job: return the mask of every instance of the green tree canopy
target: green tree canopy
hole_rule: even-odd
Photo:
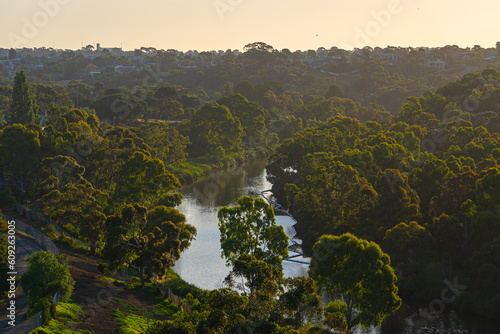
[[[84,238],[88,240],[91,246],[91,253],[96,254],[96,247],[100,244],[104,230],[104,224],[107,216],[103,213],[103,209],[105,202],[108,198],[107,194],[97,189],[95,189],[89,184],[67,184],[61,193],[59,190],[54,190],[44,196],[42,199],[44,206],[44,213],[50,216],[53,221],[59,224],[73,224]]]
[[[288,237],[285,233],[283,227],[276,224],[273,209],[261,198],[254,199],[248,196],[239,198],[237,206],[220,208],[218,212],[219,224],[219,228],[221,236],[221,241],[222,257],[225,258],[228,265],[234,265],[235,261],[243,254],[249,254],[253,256],[258,260],[262,260],[267,263],[276,266],[282,273],[282,261],[288,257],[288,247],[289,241]]]
[[[136,202],[151,208],[160,203],[168,197],[170,192],[180,188],[180,184],[176,177],[166,170],[162,161],[156,158],[152,158],[141,152],[136,152],[133,156],[124,162],[120,167],[118,174],[120,178],[116,189],[115,200],[119,203],[134,203]]]
[[[375,243],[360,239],[349,233],[341,236],[324,235],[314,246],[308,274],[329,291],[341,294],[347,306],[344,315],[348,325],[349,329],[358,324],[367,327],[372,325],[379,326],[384,318],[398,309],[401,304],[396,283],[397,279],[391,266],[389,256],[381,251],[380,247]]]
[[[68,301],[71,296],[75,282],[72,278],[70,273],[69,266],[62,264],[60,260],[51,253],[46,251],[40,251],[30,255],[27,259],[28,269],[26,273],[22,276],[21,283],[24,291],[28,293],[28,306],[33,307],[37,301],[46,297],[53,297],[56,292],[60,292],[61,301]]]
[[[120,216],[110,216],[106,221],[106,245],[103,251],[103,255],[109,262],[111,271],[126,265],[135,269],[139,274],[142,287],[145,283],[145,280],[155,276],[163,277],[169,267],[170,269],[180,257],[181,251],[181,228],[170,221],[164,221],[153,227],[147,219],[148,209],[138,204],[124,206]]]
[[[22,124],[39,124],[40,120],[38,113],[38,106],[36,100],[31,91],[31,85],[27,81],[27,76],[24,70],[23,70],[15,74],[10,110],[11,116],[12,118],[10,123],[13,124],[17,123]]]
[[[210,153],[219,146],[228,152],[233,151],[238,149],[242,139],[243,133],[243,129],[239,119],[233,116],[230,111],[226,106],[222,106],[217,103],[213,103],[207,102],[201,108],[197,110],[190,122],[190,138],[194,146],[206,153]]]

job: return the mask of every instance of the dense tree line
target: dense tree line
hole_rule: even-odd
[[[498,288],[491,284],[498,278],[499,266],[492,256],[498,253],[499,223],[498,194],[500,147],[500,128],[497,124],[499,109],[496,100],[500,73],[494,70],[486,70],[480,73],[473,73],[419,98],[411,96],[391,123],[368,122],[362,123],[357,119],[340,115],[331,118],[321,126],[302,130],[283,142],[271,159],[267,168],[269,181],[273,183],[273,193],[279,200],[287,205],[298,221],[297,229],[304,242],[304,250],[311,254],[313,244],[324,234],[340,235],[347,232],[377,243],[390,255],[404,293],[412,297],[430,298],[444,280],[458,278],[469,285],[456,305],[461,309],[492,317],[496,316],[493,310],[498,308]]]

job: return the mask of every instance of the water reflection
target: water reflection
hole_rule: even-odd
[[[260,195],[260,191],[272,188],[265,178],[265,160],[256,160],[250,164],[218,173],[187,186],[183,187],[182,192],[184,197],[183,202],[178,208],[187,218],[188,222],[196,227],[198,232],[196,239],[187,251],[181,255],[181,258],[174,268],[184,280],[204,289],[214,289],[222,287],[223,280],[229,272],[229,268],[225,264],[225,260],[221,258],[220,237],[218,226],[217,212],[220,207],[236,205],[239,197],[247,195],[256,197]],[[283,262],[284,273],[287,277],[307,275],[307,266],[302,264],[287,262]],[[288,222],[282,221],[287,229]]]

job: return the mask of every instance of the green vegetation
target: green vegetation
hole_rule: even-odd
[[[78,321],[81,311],[82,313],[81,307],[71,302],[67,303],[62,302],[57,305],[57,316],[41,327],[30,333],[37,334],[93,334],[93,331],[83,330],[79,330],[78,325],[82,323]]]
[[[275,266],[281,273],[282,269],[282,261],[288,257],[288,238],[284,231],[283,227],[276,224],[273,209],[261,198],[252,199],[254,198],[246,196],[238,200],[239,205],[231,208],[225,207],[219,209],[218,213],[221,241],[222,257],[225,258],[228,265],[234,265],[238,258],[244,254],[248,254],[271,265]]]
[[[44,251],[40,251],[30,255],[27,260],[28,266],[28,271],[22,277],[21,283],[24,291],[29,292],[28,304],[31,309],[36,309],[35,305],[40,301],[47,298],[51,300],[58,291],[60,294],[60,300],[64,302],[68,301],[71,296],[75,282],[71,277],[68,266],[61,263],[60,259],[56,258],[52,253]]]
[[[189,246],[196,233],[196,229],[192,226],[185,223],[185,217],[175,209],[163,207],[157,207],[148,213],[147,209],[139,204],[125,206],[120,216],[109,216],[106,222],[106,245],[103,251],[104,258],[109,261],[109,270],[114,271],[125,264],[136,270],[139,275],[142,288],[145,284],[145,280],[154,277],[162,278],[168,268],[172,267],[179,258],[181,252]]]
[[[496,317],[471,300],[475,299],[493,307],[497,302],[497,289],[488,283],[496,274],[498,266],[489,256],[496,246],[495,239],[498,235],[498,206],[495,201],[499,170],[498,164],[500,144],[499,129],[496,125],[498,109],[495,107],[498,94],[494,84],[500,82],[500,72],[491,69],[469,74],[421,97],[409,97],[392,123],[366,122],[340,115],[334,116],[318,127],[304,129],[285,141],[271,158],[267,168],[269,181],[273,183],[273,192],[298,220],[297,228],[305,253],[313,255],[313,246],[324,234],[337,235],[348,233],[379,244],[390,257],[398,277],[398,285],[403,296],[427,299],[438,293],[444,279],[456,279],[467,286],[453,306],[463,310]],[[485,110],[497,110],[492,114]]]
[[[401,300],[398,295],[398,290],[395,284],[397,279],[391,266],[389,256],[381,251],[380,247],[376,243],[356,238],[351,233],[340,236],[323,235],[319,241],[314,245],[309,272],[310,276],[332,293],[340,293],[343,301],[342,309],[335,311],[341,313],[345,319],[348,329],[359,324],[366,328],[370,326],[380,326],[383,319],[391,314],[401,306]]]
[[[67,232],[90,245],[90,253],[100,258],[99,272],[107,273],[124,266],[139,277],[128,283],[112,280],[116,285],[151,294],[157,289],[148,281],[160,278],[191,307],[186,314],[170,301],[156,299],[154,311],[166,318],[149,328],[143,310],[120,300],[126,311],[114,310],[122,332],[236,333],[240,332],[295,333],[347,330],[356,325],[378,325],[400,305],[399,293],[406,298],[434,299],[440,293],[444,280],[459,282],[453,308],[494,318],[499,307],[500,197],[500,74],[497,60],[481,57],[482,53],[495,51],[478,47],[468,50],[452,46],[430,50],[392,47],[346,51],[337,48],[290,52],[260,42],[248,44],[243,54],[181,53],[174,50],[138,50],[150,64],[135,72],[120,74],[112,70],[116,65],[142,65],[141,60],[93,53],[90,49],[75,52],[54,50],[56,60],[41,59],[43,70],[18,71],[10,86],[0,86],[0,205],[7,207],[16,199],[42,211],[66,231],[58,234],[47,228],[49,234],[74,247],[78,242],[63,236]],[[231,267],[226,287],[208,292],[186,284],[170,269],[196,236],[196,230],[176,208],[182,201],[178,188],[211,171],[269,155],[267,173],[275,197],[298,219],[297,229],[305,253],[312,256],[309,278],[283,279],[281,262],[287,257],[288,240],[282,228],[275,225],[273,210],[261,199],[241,198],[236,207],[219,210],[222,255]],[[33,311],[47,309],[56,290],[68,300],[73,284],[68,268],[44,251],[29,257],[30,271],[21,279]],[[61,316],[38,331],[67,333],[78,310],[63,304]],[[322,288],[341,296],[322,310],[319,294]],[[154,84],[145,84],[153,68],[169,73],[168,81],[156,78]],[[440,73],[428,65],[429,59],[444,59],[448,67]],[[20,57],[34,56],[29,49],[18,50]],[[99,69],[98,76],[81,75]],[[0,235],[5,233],[5,224],[0,221]],[[5,249],[0,247],[0,254],[5,262]],[[41,127],[39,116],[46,116]],[[463,74],[471,68],[479,71]]]

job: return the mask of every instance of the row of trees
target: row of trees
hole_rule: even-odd
[[[395,115],[406,96],[424,93],[426,87],[439,87],[461,75],[465,69],[474,70],[497,66],[497,49],[476,47],[472,48],[461,48],[449,45],[441,48],[428,49],[403,48],[399,47],[373,48],[368,47],[349,51],[336,48],[302,51],[278,50],[265,43],[249,43],[241,54],[230,51],[184,53],[174,50],[161,51],[145,47],[135,53],[113,55],[108,52],[95,52],[95,59],[84,57],[92,51],[86,48],[80,52],[42,49],[32,50],[25,49],[17,52],[23,58],[14,70],[28,70],[33,82],[51,85],[62,80],[82,80],[84,84],[91,87],[97,82],[103,82],[106,86],[114,89],[125,86],[131,89],[153,79],[158,81],[168,74],[169,83],[186,87],[192,90],[208,92],[213,100],[217,99],[216,93],[222,93],[228,81],[235,83],[248,80],[254,84],[260,84],[266,81],[275,81],[284,86],[286,90],[297,91],[305,94],[326,95],[336,81],[343,96],[367,103],[373,102],[381,104]],[[446,70],[439,72],[425,64],[427,59],[438,59],[446,62]],[[114,73],[117,65],[137,66],[138,71],[124,74]],[[337,81],[333,75],[323,74],[328,72],[342,75]],[[80,95],[84,90],[73,89],[72,94]],[[30,68],[28,64],[40,64],[45,67]],[[7,69],[0,65],[0,73],[8,74]]]

